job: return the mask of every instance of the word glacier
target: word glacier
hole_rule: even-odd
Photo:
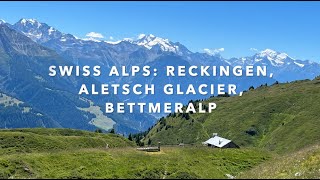
[[[128,95],[133,92],[135,95],[152,95],[156,94],[155,91],[155,84],[132,84],[134,85],[126,84],[121,85],[119,84],[102,84],[97,87],[97,84],[92,84],[88,87],[86,84],[82,84],[78,94],[80,95],[84,94],[89,95],[89,94],[96,95],[100,94],[105,95],[112,94],[116,95],[120,94],[124,95]],[[183,86],[179,84],[175,85],[171,84],[166,84],[163,88],[163,92],[167,95],[194,95],[198,94],[205,95],[216,95],[214,94],[222,95],[226,93],[230,95],[236,95],[236,88],[237,88],[235,84],[204,84],[196,85],[190,84]]]
[[[197,107],[192,103],[190,103],[186,106],[185,106],[181,103],[139,103],[130,102],[126,103],[116,103],[116,106],[112,103],[106,103],[106,108],[105,112],[108,113],[114,113],[112,112],[120,113],[124,113],[129,110],[129,113],[133,113],[137,111],[140,113],[158,113],[162,112],[167,113],[210,113],[217,108],[217,107],[216,103],[210,102],[206,107],[203,103],[199,103]]]

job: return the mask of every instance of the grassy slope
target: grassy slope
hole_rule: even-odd
[[[17,178],[158,178],[226,178],[226,174],[238,175],[238,173],[243,172],[268,159],[269,155],[262,151],[246,149],[228,150],[220,150],[216,149],[187,147],[183,148],[175,147],[177,148],[163,148],[161,152],[150,153],[138,151],[132,148],[118,148],[105,150],[101,149],[62,151],[54,153],[39,153],[17,154],[4,156],[0,156],[0,178],[6,178],[12,177]]]
[[[121,147],[134,146],[133,143],[117,135],[108,134],[108,135],[89,132],[76,130],[64,129],[17,129],[13,130],[0,130],[0,155],[5,155],[15,153],[45,152],[59,150],[74,150],[84,148],[105,148],[107,144],[111,147]]]
[[[256,167],[251,170],[240,175],[239,178],[264,178],[262,179],[271,178],[287,178],[320,179],[320,146],[318,145],[314,146],[300,150],[300,151],[276,158],[271,160]]]
[[[233,140],[242,147],[247,146],[252,146],[264,148],[282,153],[294,151],[312,144],[316,144],[320,139],[320,116],[319,112],[320,102],[320,79],[311,81],[301,81],[285,84],[274,85],[270,87],[262,87],[246,93],[242,97],[218,98],[212,98],[204,102],[216,102],[218,106],[216,111],[210,114],[191,114],[191,120],[186,120],[180,117],[170,117],[166,118],[165,123],[159,123],[150,131],[145,140],[146,144],[150,138],[152,143],[156,143],[160,141],[164,144],[177,144],[181,142],[188,143],[200,143],[206,140],[213,133],[218,133],[222,136]],[[246,133],[249,130],[253,130],[258,133],[253,136]]]
[[[161,152],[151,153],[137,151],[132,142],[117,135],[109,134],[101,134],[84,131],[65,129],[47,129],[40,128],[36,129],[22,129],[0,130],[0,178],[109,178],[216,178],[225,178],[227,174],[237,175],[271,158],[271,154],[255,149],[243,149],[223,150],[213,149],[202,147],[170,147],[162,148]],[[106,149],[105,147],[107,143],[112,148]]]
[[[215,101],[218,105],[218,110],[211,114],[191,114],[191,119],[187,120],[177,117],[168,117],[165,123],[157,124],[151,131],[149,135],[153,143],[160,141],[167,144],[172,144],[181,142],[188,143],[200,143],[215,132],[232,139],[237,143],[243,146],[254,146],[277,151],[286,155],[273,157],[266,151],[249,148],[219,150],[202,147],[188,147],[164,148],[158,153],[150,153],[135,151],[132,143],[116,135],[107,135],[67,129],[34,129],[0,130],[0,178],[7,178],[11,177],[20,178],[164,178],[226,178],[226,173],[242,178],[286,178],[290,177],[297,178],[314,178],[319,177],[320,155],[319,145],[311,148],[304,148],[319,142],[320,136],[318,130],[320,125],[318,111],[320,104],[320,80],[314,81],[303,81],[287,84],[275,85],[271,87],[263,87],[245,94],[241,97],[221,98],[213,98],[206,102]],[[244,132],[249,129],[257,131],[258,135],[250,136]],[[112,147],[123,147],[105,150],[106,142]]]

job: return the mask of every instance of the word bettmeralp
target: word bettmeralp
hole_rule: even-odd
[[[140,103],[128,102],[126,103],[116,103],[115,105],[112,103],[106,103],[106,107],[105,112],[108,113],[123,113],[127,112],[129,113],[133,113],[137,111],[140,113],[158,113],[162,112],[167,113],[198,113],[210,113],[217,108],[217,107],[216,103],[212,102],[208,103],[208,105],[204,105],[203,103],[199,103],[196,107],[193,102],[187,103],[189,104],[185,106],[181,103],[168,103],[170,102],[162,103]]]

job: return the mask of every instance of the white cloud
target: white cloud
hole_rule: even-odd
[[[93,38],[103,39],[104,37],[101,33],[93,32],[89,32],[91,33],[87,33],[86,36],[86,37]]]
[[[206,48],[202,50],[204,51],[204,52],[210,55],[213,55],[220,54],[220,53],[225,51],[225,49],[224,48],[212,49]]]
[[[109,38],[110,40],[114,40],[113,36],[110,36]]]
[[[205,53],[210,54],[212,53],[210,49],[206,48],[204,49],[203,49]]]
[[[250,48],[250,52],[251,51],[257,52],[259,50],[255,48]]]

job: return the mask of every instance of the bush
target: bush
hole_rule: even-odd
[[[128,140],[133,141],[133,139],[131,134],[130,132],[128,139]]]
[[[95,132],[98,133],[102,133],[102,130],[100,129],[96,129]]]
[[[227,93],[223,94],[221,94],[216,97],[229,97],[231,96]]]
[[[280,83],[277,81],[272,85],[278,85]]]
[[[109,133],[114,134],[115,134],[115,129],[113,129],[115,128],[111,129]]]
[[[253,136],[254,136],[258,134],[257,130],[253,127],[252,126],[249,130],[245,131],[248,135]]]
[[[158,169],[154,168],[156,169],[146,169],[141,172],[136,173],[136,176],[141,179],[161,179],[163,175],[164,174],[162,169]]]

